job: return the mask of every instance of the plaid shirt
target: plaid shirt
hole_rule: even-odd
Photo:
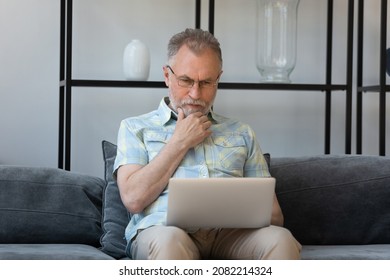
[[[209,117],[212,123],[212,134],[200,144],[194,148],[190,149],[173,175],[173,177],[198,178],[205,177],[270,177],[268,167],[252,129],[246,124],[220,116],[211,111]],[[164,97],[157,110],[137,117],[131,117],[122,121],[119,129],[117,154],[114,166],[114,176],[121,165],[130,164],[146,165],[154,158],[169,140],[175,130],[176,120],[173,113],[167,104],[170,100]],[[150,205],[141,213],[131,215],[131,219],[126,229],[125,236],[129,243],[136,235],[138,231],[154,225],[164,225],[166,220],[168,191],[166,188],[156,201]]]

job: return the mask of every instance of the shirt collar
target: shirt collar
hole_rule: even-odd
[[[170,102],[169,97],[164,97],[161,101],[159,106],[158,111],[160,118],[161,124],[163,125],[167,124],[170,120],[176,121],[177,120],[177,116],[175,112],[168,106],[169,102]],[[218,119],[217,121],[218,116],[211,110],[208,116],[211,122],[214,124],[218,123]]]

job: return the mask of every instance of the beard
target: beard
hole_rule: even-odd
[[[185,116],[186,117],[191,114],[193,113],[200,112],[204,115],[206,115],[210,112],[212,105],[213,104],[208,104],[205,102],[201,100],[194,100],[190,97],[183,100],[178,101],[173,98],[171,94],[170,97],[170,104],[172,108],[175,112],[178,112],[178,108],[182,109]],[[201,107],[195,108],[190,108],[185,105],[196,105]]]

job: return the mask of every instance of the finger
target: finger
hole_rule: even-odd
[[[203,117],[205,115],[201,112],[194,112],[190,114],[193,116],[199,118]]]
[[[208,122],[203,123],[203,126],[205,130],[211,129],[209,128],[213,125],[212,124],[210,121],[206,121]]]
[[[208,117],[206,115],[202,115],[199,119],[201,122],[205,123],[210,122]]]
[[[205,122],[205,124],[206,128],[210,128],[212,125],[211,121],[209,121]]]
[[[184,113],[182,109],[183,108],[179,108],[177,109],[178,113],[178,121],[180,121],[184,119],[185,117]]]

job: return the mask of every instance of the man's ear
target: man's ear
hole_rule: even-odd
[[[167,87],[169,88],[169,71],[167,67],[165,66],[163,66],[163,70],[164,80]]]
[[[224,70],[221,70],[219,76],[218,77],[218,81],[219,81],[222,75],[223,71]]]

